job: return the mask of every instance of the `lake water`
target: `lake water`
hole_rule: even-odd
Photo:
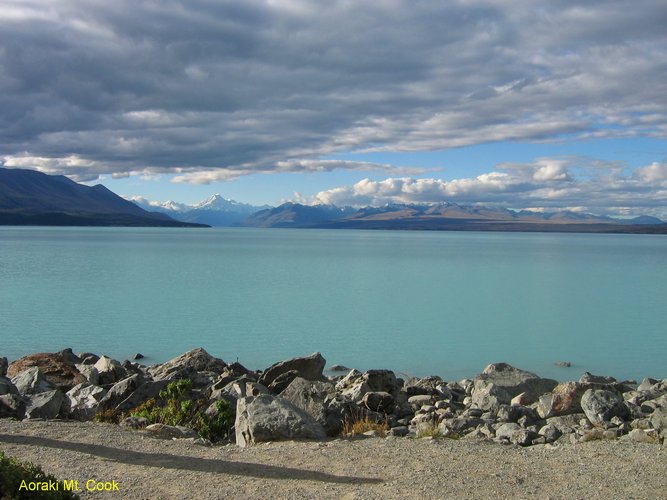
[[[475,375],[491,362],[504,361],[539,374],[563,380],[577,378],[585,371],[624,378],[667,377],[667,237],[646,235],[609,235],[325,230],[248,229],[58,228],[0,227],[0,354],[13,359],[26,354],[72,347],[75,352],[90,351],[122,359],[141,351],[149,364],[161,362],[199,345],[227,362],[237,360],[250,368],[260,369],[285,358],[321,351],[329,363],[364,369],[389,368],[408,375],[440,375],[449,380]],[[557,368],[555,361],[571,361],[572,368]]]

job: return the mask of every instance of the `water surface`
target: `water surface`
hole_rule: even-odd
[[[491,362],[505,361],[542,375],[563,379],[578,378],[584,370],[624,378],[667,377],[667,237],[648,235],[630,235],[255,229],[89,228],[55,228],[1,227],[0,232],[0,354],[14,359],[25,354],[71,347],[76,351],[103,353],[122,359],[142,351],[148,363],[162,362],[198,345],[229,362],[237,359],[250,368],[263,368],[278,360],[321,350],[328,362],[359,368],[389,368],[408,375],[438,374],[450,380],[475,375]],[[554,361],[571,361],[570,369],[555,368]]]

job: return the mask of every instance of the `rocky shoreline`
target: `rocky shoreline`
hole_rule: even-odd
[[[397,437],[435,437],[482,440],[525,447],[543,444],[574,443],[604,439],[663,444],[667,433],[667,380],[618,381],[613,378],[586,373],[577,381],[560,383],[502,363],[491,364],[474,378],[457,381],[445,381],[436,376],[403,380],[390,370],[370,370],[363,372],[337,367],[339,376],[324,376],[325,359],[318,353],[279,362],[261,371],[250,370],[238,363],[227,363],[198,348],[160,365],[146,366],[134,361],[120,361],[90,353],[75,354],[70,348],[57,353],[32,354],[8,364],[7,358],[0,358],[0,417],[32,420],[37,419],[100,420],[100,415],[115,416],[121,426],[139,429],[148,434],[165,438],[188,438],[199,444],[211,445],[191,428],[151,421],[135,411],[148,402],[160,398],[173,381],[188,380],[187,397],[200,403],[203,414],[213,419],[223,406],[231,410],[233,425],[223,442],[231,442],[243,447],[258,443],[285,440],[323,440],[344,434],[385,435]]]

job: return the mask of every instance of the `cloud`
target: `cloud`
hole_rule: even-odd
[[[298,160],[279,161],[274,165],[267,166],[255,165],[250,165],[239,168],[195,170],[174,177],[173,182],[180,183],[203,184],[209,184],[213,182],[230,181],[242,176],[259,173],[272,174],[283,173],[328,172],[341,169],[353,171],[379,171],[390,172],[396,175],[418,175],[423,173],[425,169],[413,167],[397,167],[392,165],[367,162],[340,160],[315,160],[304,159]]]
[[[393,1],[389,2],[231,0],[224,2],[181,0],[155,3],[124,0],[92,4],[83,0],[10,0],[0,4],[0,150],[7,156],[51,160],[50,171],[85,177],[148,171],[178,174],[187,183],[226,180],[257,171],[321,171],[309,164],[329,155],[350,151],[407,151],[440,149],[497,141],[551,141],[566,137],[667,136],[667,33],[664,0],[636,0],[630,9],[625,1],[537,1],[451,0],[444,2]],[[75,165],[67,159],[76,157],[86,164]]]
[[[377,206],[394,203],[428,203],[455,202],[463,204],[485,204],[519,209],[554,210],[565,208],[601,214],[614,214],[631,215],[650,214],[665,218],[667,214],[664,202],[667,191],[667,164],[653,164],[640,168],[632,175],[625,175],[612,164],[605,172],[614,171],[612,175],[595,175],[595,171],[600,169],[599,162],[589,162],[584,159],[540,158],[530,164],[503,164],[497,166],[497,170],[474,177],[450,180],[405,177],[380,180],[364,179],[351,186],[343,186],[319,192],[308,201],[313,204],[332,204],[342,206]]]

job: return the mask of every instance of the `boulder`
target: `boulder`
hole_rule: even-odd
[[[445,419],[440,423],[439,428],[440,432],[444,435],[456,434],[460,435],[470,431],[485,423],[480,418],[472,417],[453,417],[455,418]]]
[[[320,440],[326,438],[326,432],[322,425],[307,413],[292,404],[284,398],[265,394],[263,395],[239,398],[237,404],[235,427],[237,445],[244,447],[260,442],[290,439],[316,439]]]
[[[637,429],[633,429],[626,435],[622,437],[622,439],[639,443],[656,444],[660,443],[660,438],[655,430],[652,429],[648,430]]]
[[[609,421],[614,417],[618,417],[624,419],[629,416],[629,410],[625,405],[622,397],[614,392],[598,389],[589,389],[583,395],[581,399],[581,407],[590,422],[594,425],[601,425]]]
[[[436,376],[432,376],[419,379],[411,379],[407,381],[404,386],[404,389],[408,396],[423,395],[435,395],[440,393],[437,386],[444,386],[445,384],[441,378]]]
[[[532,373],[518,369],[506,363],[498,363],[487,366],[481,374],[475,377],[472,392],[472,404],[483,410],[495,408],[501,404],[510,404],[512,399],[521,393],[525,393],[525,398],[531,402],[536,401],[540,395],[549,392],[558,385],[557,381],[549,379],[543,379]]]
[[[614,377],[606,376],[602,376],[594,375],[589,372],[586,372],[580,377],[579,382],[581,384],[614,384],[618,381]]]
[[[101,411],[112,409],[116,408],[119,404],[128,398],[143,382],[143,380],[140,375],[135,374],[118,382],[112,386],[104,397],[100,400],[98,408]]]
[[[104,388],[86,383],[81,383],[73,388],[65,394],[65,409],[72,418],[80,420],[89,420],[93,418],[96,412],[100,401],[105,396],[107,392]]]
[[[148,381],[140,383],[141,379],[135,381],[139,384],[133,391],[130,387],[127,391],[119,389],[119,394],[128,394],[127,396],[115,405],[115,409],[122,412],[129,412],[149,400],[149,399],[158,397],[160,391],[164,390],[170,382],[168,380],[154,381]],[[130,383],[134,384],[135,382]]]
[[[123,379],[127,376],[126,370],[122,366],[120,362],[106,356],[101,356],[94,365],[94,367],[98,373],[98,381],[100,385],[111,385]]]
[[[6,357],[0,357],[0,377],[6,377],[7,373],[8,363],[8,361]]]
[[[276,363],[264,371],[259,380],[260,383],[268,387],[276,378],[285,373],[291,371],[296,371],[299,377],[309,380],[324,380],[323,371],[326,361],[318,351],[306,357],[299,357],[290,359]]]
[[[375,412],[387,413],[392,411],[394,404],[394,399],[392,395],[386,392],[380,392],[370,391],[365,394],[362,400],[362,404],[368,409]]]
[[[538,399],[537,409],[538,413],[541,418],[549,418],[555,416],[559,416],[582,412],[580,403],[581,398],[585,391],[591,388],[589,385],[576,382],[565,382],[554,387],[551,393],[544,394]]]
[[[25,414],[26,418],[31,419],[39,418],[46,419],[53,419],[58,417],[65,397],[61,390],[54,390],[31,395],[27,404],[26,405]]]
[[[496,437],[500,439],[505,438],[509,439],[511,442],[515,435],[515,434],[522,430],[522,429],[518,424],[514,423],[505,423],[501,425],[496,429]]]
[[[78,384],[85,381],[85,377],[76,369],[75,364],[79,358],[72,354],[70,349],[57,353],[40,353],[26,356],[17,360],[9,365],[7,372],[10,377],[14,377],[31,368],[38,368],[45,379],[54,386],[62,391],[66,391]]]
[[[4,395],[0,395],[0,418],[10,418],[23,419],[25,414],[25,410],[27,398],[18,394],[6,394]]]
[[[79,353],[78,356],[81,361],[80,362],[81,364],[94,365],[100,358],[101,357],[93,353],[85,352],[83,353]]]
[[[311,381],[298,377],[281,393],[281,397],[296,407],[306,412],[316,421],[323,426],[328,436],[338,435],[341,431],[345,417],[350,418],[356,408],[356,405],[337,397],[333,383],[326,382]]]
[[[161,365],[148,369],[154,380],[169,380],[190,378],[195,372],[213,372],[217,374],[223,373],[227,365],[223,360],[212,356],[202,348],[198,348],[187,352]]]
[[[18,394],[18,390],[15,385],[11,381],[11,380],[4,376],[0,376],[0,395],[11,394]]]
[[[331,372],[348,372],[351,370],[350,369],[343,365],[339,364],[334,364],[330,369]]]
[[[284,373],[283,373],[278,376],[269,384],[268,388],[270,393],[276,395],[281,394],[291,383],[294,379],[299,378],[299,372],[296,370],[290,370]]]
[[[342,379],[337,382],[336,389],[344,396],[346,396],[353,401],[360,403],[367,392],[387,392],[396,398],[400,388],[400,386],[393,371],[387,370],[370,370],[362,374],[356,370],[352,370]]]
[[[75,365],[76,369],[80,372],[89,383],[93,385],[100,385],[99,380],[99,374],[97,370],[93,364],[86,364],[80,363]]]
[[[38,367],[31,367],[13,376],[11,381],[20,394],[25,394],[23,395],[52,391],[57,387],[46,379],[41,371]]]
[[[540,435],[544,436],[547,443],[551,443],[555,441],[563,434],[555,425],[547,424],[541,428],[538,432]]]
[[[581,420],[586,418],[585,414],[581,413],[574,413],[566,415],[551,417],[546,419],[546,424],[553,426],[558,429],[561,433],[566,434],[574,432],[576,428],[578,428]]]
[[[667,437],[667,408],[658,408],[651,414],[650,421],[653,428],[657,430],[663,437]]]

